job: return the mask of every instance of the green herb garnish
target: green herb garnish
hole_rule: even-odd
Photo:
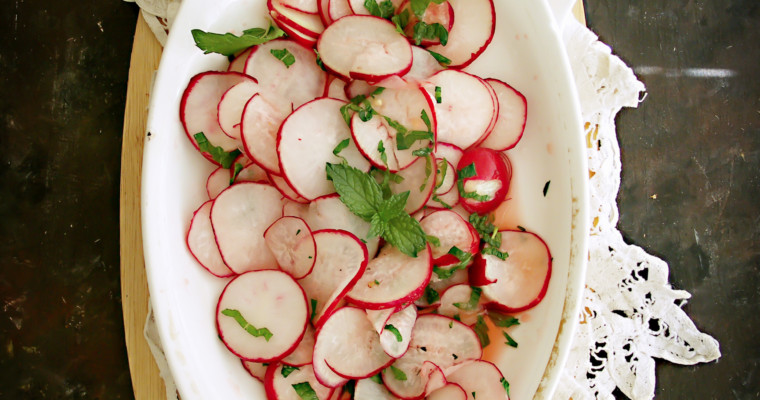
[[[455,246],[453,246],[448,253],[456,257],[459,261],[458,263],[450,267],[444,268],[437,266],[433,266],[433,272],[437,275],[439,279],[447,279],[451,277],[456,271],[466,268],[473,259],[473,254],[468,252],[463,251]]]
[[[482,293],[482,289],[478,287],[471,287],[471,292],[469,300],[467,303],[462,303],[458,302],[452,304],[456,307],[464,311],[471,311],[476,309],[478,305]]]
[[[429,304],[433,304],[437,302],[440,298],[440,296],[438,292],[429,286],[427,286],[424,293],[425,299],[428,303]]]
[[[395,8],[390,0],[384,0],[379,3],[375,0],[364,0],[364,7],[369,11],[371,15],[382,18],[387,19],[394,15],[395,11]]]
[[[509,382],[503,377],[499,379],[506,392],[508,397],[509,397]]]
[[[519,320],[513,316],[502,314],[494,311],[490,311],[489,316],[496,326],[507,328],[520,324]]]
[[[210,155],[214,161],[221,165],[224,168],[229,169],[234,161],[241,153],[240,151],[236,149],[230,152],[226,152],[222,147],[211,144],[208,140],[203,132],[199,132],[193,136],[198,145],[199,149],[202,153],[206,153]]]
[[[241,163],[235,163],[234,165],[233,172],[230,179],[230,185],[234,184],[235,181],[238,176],[244,167]]]
[[[413,30],[413,36],[412,38],[419,47],[423,40],[431,40],[438,39],[441,45],[445,46],[448,41],[448,32],[444,26],[440,23],[428,24],[422,21],[415,23]]]
[[[436,103],[441,104],[442,102],[442,95],[441,88],[440,86],[436,86],[435,89],[435,97]]]
[[[288,49],[285,48],[281,49],[271,49],[270,52],[274,57],[283,62],[287,69],[288,68],[295,63],[296,60],[294,54],[290,53]]]
[[[514,348],[516,348],[518,347],[518,343],[506,332],[502,332],[506,340],[506,344]]]
[[[226,309],[221,312],[224,316],[232,317],[246,332],[255,337],[262,337],[268,342],[273,335],[267,328],[257,328],[247,322],[240,312],[238,310],[230,309]]]
[[[392,365],[391,364],[390,368],[393,375],[396,380],[402,381],[406,381],[407,377],[405,373],[400,369]]]
[[[476,324],[472,327],[478,337],[481,343],[481,347],[485,348],[490,344],[490,340],[488,334],[488,328],[482,315],[478,315]]]
[[[207,32],[197,29],[192,30],[191,33],[196,44],[199,49],[203,50],[205,54],[214,53],[218,53],[227,56],[231,56],[252,46],[262,44],[285,35],[285,33],[274,25],[270,25],[268,29],[258,28],[254,28],[243,31],[242,35],[238,36],[230,33],[222,34]]]
[[[429,50],[428,51],[441,65],[446,66],[450,65],[452,61],[448,58],[436,52]]]
[[[291,385],[298,395],[302,400],[319,400],[319,398],[314,390],[308,382],[303,382]]]
[[[300,370],[298,369],[300,368],[282,364],[283,365],[281,371],[282,376],[284,377],[288,377],[292,372]]]
[[[392,333],[395,337],[397,341],[398,342],[402,342],[403,338],[401,334],[397,328],[393,325],[392,324],[388,324],[386,325],[385,325],[384,329]]]

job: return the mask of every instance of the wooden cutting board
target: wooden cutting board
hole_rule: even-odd
[[[162,49],[142,17],[138,17],[130,63],[124,122],[121,167],[120,196],[120,238],[122,303],[126,343],[133,388],[136,400],[166,400],[165,388],[158,369],[143,335],[143,330],[148,310],[148,290],[143,255],[140,206],[142,153],[145,134],[150,93],[154,74],[158,67]],[[585,23],[585,18],[582,1],[579,0],[572,11],[578,20]]]

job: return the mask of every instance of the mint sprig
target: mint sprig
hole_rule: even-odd
[[[221,34],[203,31],[199,29],[195,29],[191,31],[192,35],[197,47],[205,52],[203,54],[218,53],[227,56],[231,56],[249,47],[262,44],[285,35],[285,33],[274,25],[270,25],[268,29],[258,28],[254,28],[243,31],[242,35],[238,36],[230,33]]]
[[[240,150],[234,150],[231,152],[226,152],[222,147],[213,145],[207,138],[203,132],[197,132],[193,137],[197,143],[200,151],[203,153],[208,153],[214,161],[221,165],[224,169],[229,169],[236,158],[241,154]]]
[[[327,179],[332,181],[334,186],[342,201],[350,211],[371,224],[370,232],[374,235],[383,237],[386,241],[403,253],[414,258],[419,252],[426,248],[426,236],[419,223],[404,210],[409,194],[408,192],[393,195],[385,200],[381,185],[370,175],[365,173],[358,169],[346,164],[336,164],[326,163],[326,169]]]

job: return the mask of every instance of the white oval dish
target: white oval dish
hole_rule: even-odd
[[[512,202],[522,210],[528,229],[542,236],[550,247],[554,259],[552,277],[546,296],[540,305],[520,315],[521,325],[509,331],[520,347],[495,354],[494,360],[511,384],[511,399],[551,398],[569,349],[578,314],[585,273],[587,248],[587,167],[577,95],[566,54],[546,1],[498,0],[496,4],[496,33],[487,51],[465,70],[480,76],[501,79],[522,92],[528,100],[528,118],[524,139],[509,153],[514,169]],[[186,247],[184,238],[194,210],[206,200],[205,179],[215,167],[197,152],[184,133],[178,111],[182,93],[190,78],[201,71],[226,69],[228,58],[218,55],[206,55],[195,47],[190,31],[195,28],[215,32],[241,32],[246,28],[268,26],[265,0],[184,0],[171,30],[152,92],[142,172],[142,218],[144,253],[152,305],[163,347],[174,378],[183,399],[266,399],[263,385],[249,376],[237,358],[227,350],[217,336],[214,320],[216,302],[228,279],[215,278],[197,264]],[[545,197],[542,190],[546,181],[551,181],[549,192]]]

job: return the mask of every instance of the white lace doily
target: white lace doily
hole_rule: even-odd
[[[622,107],[637,107],[645,87],[636,78],[632,70],[587,28],[571,18],[563,18],[565,43],[579,92],[589,160],[590,192],[590,219],[589,260],[586,286],[579,324],[570,354],[554,399],[613,399],[613,391],[617,388],[631,399],[652,399],[655,392],[655,358],[686,365],[712,361],[720,357],[718,342],[708,335],[701,333],[681,307],[691,295],[687,291],[673,290],[668,281],[669,267],[664,261],[647,253],[638,246],[626,244],[617,228],[618,214],[616,199],[619,190],[622,166],[614,119]],[[143,16],[162,45],[179,6],[179,0],[133,0],[141,7]],[[146,337],[166,383],[168,400],[177,400],[176,390],[159,342],[151,312],[145,326]],[[552,4],[564,17],[574,0],[552,0]]]

